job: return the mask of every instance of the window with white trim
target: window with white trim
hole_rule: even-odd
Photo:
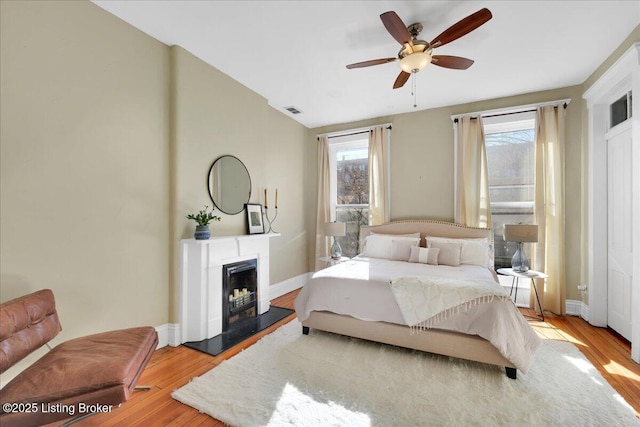
[[[352,135],[333,137],[329,140],[331,212],[332,220],[346,223],[346,236],[336,238],[342,248],[343,256],[352,257],[357,256],[360,229],[361,225],[368,225],[369,211],[369,191],[368,156],[369,132],[364,132]]]
[[[535,111],[483,118],[486,150],[492,224],[494,234],[495,252],[494,256],[495,268],[510,267],[515,245],[504,243],[503,234],[503,227],[504,223],[515,224],[535,224],[534,212],[535,198]],[[525,253],[533,253],[530,247],[525,249]]]
[[[632,117],[632,93],[633,92],[629,91],[621,97],[614,102],[610,104],[609,108],[610,112],[609,119],[610,125],[610,129],[626,121]]]

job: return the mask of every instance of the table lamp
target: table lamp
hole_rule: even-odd
[[[339,222],[326,222],[324,231],[326,236],[333,236],[333,243],[330,250],[331,254],[331,258],[335,260],[339,260],[342,256],[342,249],[336,239],[337,236],[346,236],[346,230],[345,223]]]
[[[504,224],[504,240],[507,242],[517,242],[518,246],[516,252],[513,257],[511,262],[513,271],[523,273],[528,271],[530,266],[529,260],[523,250],[523,243],[528,242],[532,242],[534,243],[538,241],[538,226],[529,224]]]

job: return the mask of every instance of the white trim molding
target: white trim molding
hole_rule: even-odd
[[[167,346],[168,345],[174,347],[181,345],[180,336],[180,325],[178,324],[167,323],[156,327],[155,328],[158,334],[159,341],[157,347],[159,349]]]
[[[589,320],[589,306],[582,301],[576,300],[566,300],[565,305],[566,315],[577,316],[582,318],[588,322]]]
[[[640,136],[640,64],[640,43],[636,42],[582,95],[587,103],[589,121],[588,126],[588,253],[588,279],[589,321],[592,325],[606,327],[608,322],[607,255],[607,158],[606,135],[609,130],[608,116],[610,104],[618,98],[623,91],[630,91],[634,93],[632,109],[635,113],[631,119],[632,137],[637,141]],[[632,275],[631,294],[632,313],[631,358],[640,364],[640,262],[634,262]],[[640,213],[640,151],[635,143],[632,172],[633,213]],[[640,247],[640,223],[636,220],[631,230],[633,251],[638,251]],[[635,259],[639,257],[634,253]]]
[[[311,277],[313,273],[308,272],[285,280],[276,284],[270,286],[270,296],[272,300],[278,297],[300,288],[304,286]]]

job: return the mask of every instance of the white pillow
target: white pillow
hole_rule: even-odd
[[[391,259],[393,248],[393,241],[404,241],[413,242],[413,245],[419,245],[420,239],[415,237],[406,237],[390,235],[370,235],[365,238],[363,251],[361,255],[367,257]]]
[[[412,248],[419,246],[414,240],[405,240],[393,239],[392,242],[391,253],[389,259],[393,260],[404,261],[408,261],[411,253]]]
[[[485,267],[490,267],[489,246],[488,242],[486,241],[469,241],[464,243],[462,249],[460,263],[463,264],[468,264],[477,265]]]
[[[434,265],[438,265],[438,257],[440,249],[436,248],[422,248],[417,246],[413,246],[410,248],[411,254],[410,252],[409,262],[429,264]]]
[[[426,243],[427,247],[431,247],[435,243],[458,243],[462,245],[462,248],[460,256],[460,264],[466,264],[477,265],[485,267],[491,267],[491,248],[487,238],[447,238],[427,236],[426,239]]]
[[[460,265],[461,251],[462,247],[462,243],[458,242],[432,242],[432,246],[428,249],[439,249],[438,260],[438,265],[443,265],[456,266]]]

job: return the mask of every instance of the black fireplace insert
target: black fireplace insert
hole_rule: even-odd
[[[224,332],[232,328],[246,319],[257,317],[258,313],[257,263],[257,259],[253,259],[229,264],[223,265],[223,320],[222,331]]]

